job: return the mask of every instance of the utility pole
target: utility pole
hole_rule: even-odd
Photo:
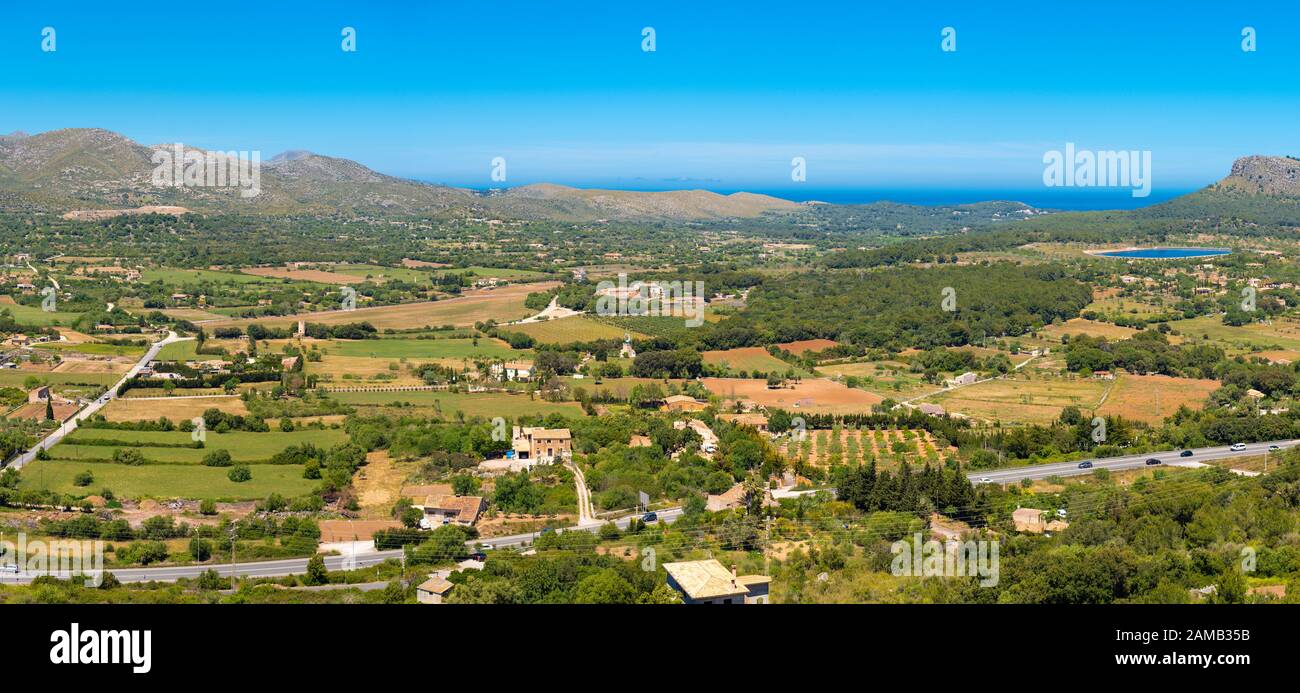
[[[232,562],[231,579],[231,587],[232,591],[236,590],[237,571],[236,550],[237,528],[233,521],[230,528]]]
[[[765,563],[764,575],[770,576],[770,551],[769,553],[771,534],[771,516],[769,513],[765,519],[764,559]]]

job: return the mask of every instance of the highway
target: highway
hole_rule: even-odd
[[[109,388],[105,394],[97,398],[28,451],[8,464],[18,470],[35,459],[39,450],[51,448],[69,434],[76,430],[78,424],[93,415],[117,396],[117,389],[134,376],[155,357],[164,346],[170,343],[192,339],[178,337],[175,332],[169,332],[167,337],[153,344],[139,361],[116,383]]]
[[[969,472],[966,476],[974,483],[991,483],[1002,484],[1015,483],[1025,479],[1041,479],[1053,476],[1062,477],[1088,475],[1098,469],[1116,471],[1146,467],[1146,459],[1159,459],[1164,464],[1183,462],[1203,462],[1228,458],[1264,455],[1273,444],[1283,450],[1300,444],[1300,440],[1283,440],[1246,444],[1245,450],[1233,451],[1227,446],[1194,449],[1191,457],[1180,457],[1181,450],[1156,452],[1092,460],[1092,468],[1079,468],[1080,461],[1022,466]]]
[[[276,577],[305,573],[309,558],[300,558],[263,561],[146,568],[117,568],[105,569],[122,582],[174,581],[181,578],[196,578],[207,570],[215,570],[224,577]],[[359,552],[352,556],[326,556],[325,563],[328,570],[350,570],[372,566],[390,559],[399,559],[403,552],[399,550]],[[518,548],[531,544],[540,536],[539,532],[473,540],[465,543],[468,548],[484,547],[493,549]],[[0,571],[0,584],[29,583],[33,576]],[[681,507],[656,511],[660,522],[671,522],[682,515]],[[556,529],[557,532],[574,531],[597,531],[602,524],[597,524]],[[622,529],[626,529],[634,515],[614,521]],[[65,579],[73,576],[60,572],[55,575]]]

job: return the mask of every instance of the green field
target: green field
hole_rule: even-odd
[[[523,333],[530,336],[538,342],[564,344],[574,342],[585,342],[603,339],[622,339],[626,333],[623,329],[602,323],[585,316],[569,317],[524,324],[501,326],[502,331]],[[642,336],[634,332],[633,337]]]
[[[199,356],[196,351],[198,344],[197,340],[190,340],[188,341],[174,342],[166,345],[160,350],[157,356],[157,360],[174,360],[179,361],[198,360]]]
[[[1169,323],[1170,327],[1176,330],[1190,341],[1201,342],[1206,334],[1210,340],[1247,348],[1258,347],[1267,349],[1272,347],[1289,350],[1300,350],[1300,321],[1284,318],[1276,320],[1271,324],[1255,323],[1238,327],[1223,324],[1220,316],[1204,316]]]
[[[320,346],[327,354],[340,356],[390,359],[397,358],[419,359],[452,358],[516,359],[527,356],[528,352],[516,351],[500,340],[480,336],[477,346],[470,338],[421,339],[332,340]]]
[[[168,268],[147,269],[142,274],[142,282],[162,281],[166,286],[176,286],[193,285],[205,282],[216,283],[243,284],[270,283],[282,283],[283,280],[256,276],[239,273],[209,270],[195,270]]]
[[[125,356],[138,358],[145,354],[147,347],[139,346],[128,346],[103,343],[88,342],[79,344],[55,343],[34,344],[34,348],[61,352],[74,352],[91,355],[102,356]]]
[[[63,326],[71,326],[82,314],[58,311],[48,312],[38,307],[34,307],[18,304],[5,304],[0,306],[0,312],[9,311],[18,323],[27,325],[42,326],[56,325]]]
[[[381,279],[396,279],[420,285],[428,285],[433,277],[431,271],[402,267],[389,267],[365,264],[335,265],[330,271],[341,274],[376,280]]]
[[[692,328],[685,325],[685,319],[681,317],[655,316],[594,316],[589,319],[618,331],[618,338],[628,333],[634,339],[649,337],[664,337],[670,339],[680,338],[689,333]],[[709,321],[710,313],[706,311],[705,321]]]
[[[104,445],[78,445],[78,441],[95,440],[117,440],[146,444],[135,448],[148,460],[162,463],[197,464],[210,452],[220,449],[228,450],[234,460],[245,462],[265,461],[288,446],[309,443],[325,448],[346,441],[346,433],[341,430],[327,429],[323,430],[305,429],[286,433],[277,431],[264,433],[236,432],[224,433],[208,432],[204,448],[174,447],[148,447],[149,443],[186,444],[191,443],[191,434],[186,432],[137,431],[112,429],[80,428],[49,451],[52,458],[59,459],[109,459],[116,447]]]
[[[662,390],[666,390],[668,386],[663,379],[651,378],[625,377],[619,378],[603,378],[598,384],[597,379],[590,377],[578,379],[571,376],[566,376],[559,378],[570,388],[583,388],[589,393],[611,393],[619,398],[626,398],[635,385],[658,385]],[[672,380],[668,381],[682,387],[690,381],[680,380]]]
[[[520,416],[557,413],[570,416],[584,416],[583,410],[577,402],[548,402],[540,399],[532,400],[525,394],[489,393],[456,393],[432,391],[414,391],[410,392],[341,392],[331,393],[331,398],[346,404],[357,405],[385,405],[398,402],[406,402],[419,407],[434,407],[436,402],[443,416],[452,417],[456,411],[462,411],[468,418],[473,416],[515,418]]]
[[[57,385],[94,385],[104,387],[114,384],[122,378],[121,374],[105,373],[77,373],[73,372],[57,373],[30,371],[11,369],[2,369],[0,373],[0,387],[22,387],[25,380],[29,377],[35,377],[44,384]]]
[[[701,353],[705,364],[716,366],[724,366],[733,372],[738,371],[751,371],[785,373],[790,370],[803,377],[808,374],[803,369],[776,358],[760,347],[746,347],[722,351],[706,351]]]
[[[309,492],[320,482],[302,478],[303,467],[299,465],[251,465],[252,479],[241,483],[231,482],[227,476],[229,468],[207,467],[196,465],[152,465],[136,466],[78,461],[45,460],[35,462],[23,469],[20,484],[21,489],[46,489],[77,496],[96,494],[107,487],[119,498],[180,498],[226,500],[232,501],[262,499],[275,492],[288,497],[300,496]],[[93,472],[94,480],[89,487],[77,487],[73,482],[75,475],[86,470]]]
[[[833,377],[854,377],[859,379],[857,386],[861,389],[894,399],[914,396],[937,390],[939,386],[924,382],[921,374],[911,373],[909,364],[897,361],[879,361],[877,362],[860,362],[839,364],[817,367],[818,372]]]
[[[513,281],[530,281],[550,278],[554,278],[554,275],[528,270],[501,268],[493,268],[476,266],[465,268],[451,268],[440,270],[445,273],[453,273],[462,274],[467,272],[482,278],[495,278]]]

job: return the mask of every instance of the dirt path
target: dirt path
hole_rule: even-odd
[[[547,307],[537,314],[509,324],[525,324],[580,315],[582,311],[577,311],[564,307],[558,306],[558,296],[552,298]]]

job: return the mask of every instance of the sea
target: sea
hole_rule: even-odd
[[[921,188],[899,189],[821,189],[793,187],[777,189],[751,189],[747,191],[800,202],[815,201],[839,204],[866,204],[883,201],[926,206],[966,204],[996,200],[1021,202],[1040,209],[1082,211],[1087,210],[1129,210],[1157,204],[1194,191],[1194,188],[1154,190],[1147,197],[1134,198],[1129,189],[1096,188],[974,189],[937,189]],[[724,194],[735,191],[717,190]]]

